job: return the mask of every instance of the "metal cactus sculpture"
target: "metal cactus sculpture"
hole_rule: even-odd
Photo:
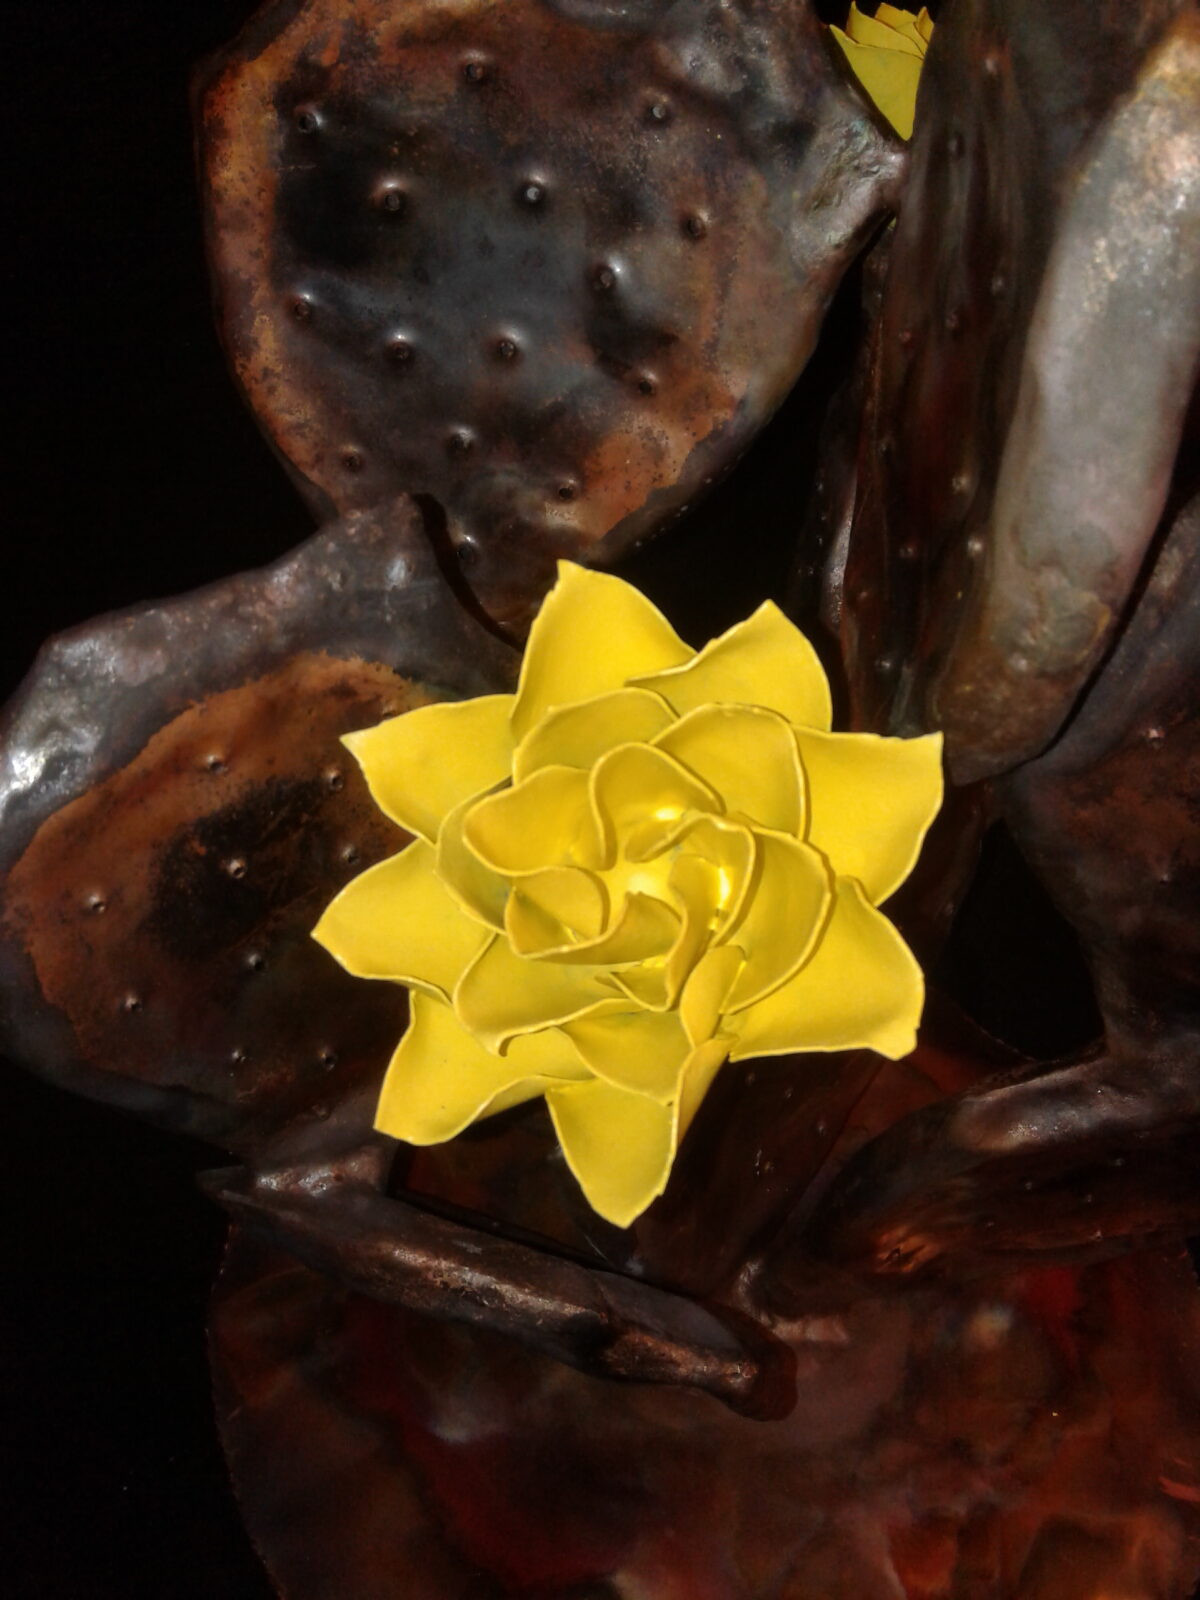
[[[205,73],[198,98],[207,218],[223,335],[245,394],[323,526],[274,567],[80,629],[49,644],[5,720],[0,829],[5,1048],[53,1081],[219,1143],[241,1163],[209,1184],[236,1221],[211,1321],[219,1416],[245,1519],[280,1590],[292,1596],[528,1596],[826,1600],[835,1595],[1185,1599],[1200,1574],[1200,1300],[1179,1239],[1196,1222],[1194,689],[1195,389],[1200,341],[1200,23],[1193,5],[1157,0],[1101,13],[1074,0],[954,0],[938,21],[908,153],[868,105],[808,5],[561,0],[448,7],[394,0],[275,0]],[[965,892],[981,821],[999,813],[1085,942],[1106,1039],[1078,1062],[1025,1062],[933,997],[916,1053],[895,1064],[864,1051],[727,1066],[697,1116],[665,1194],[627,1230],[597,1219],[569,1179],[542,1111],[526,1104],[448,1144],[409,1150],[371,1130],[379,1083],[405,1013],[403,991],[348,978],[308,936],[334,891],[406,838],[374,808],[338,736],[433,701],[509,691],[521,659],[511,643],[545,594],[558,556],[609,564],[676,516],[738,456],[801,372],[837,281],[871,247],[869,336],[824,429],[823,488],[797,538],[801,577],[819,565],[856,728],[885,734],[944,730],[953,795],[925,863],[894,914],[928,957]]]

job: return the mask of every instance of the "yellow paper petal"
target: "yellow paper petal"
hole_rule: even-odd
[[[874,17],[859,10],[856,4],[852,3],[847,21],[846,32],[852,41],[863,46],[924,57],[924,45],[915,29],[915,19],[909,15],[909,22],[913,24],[912,31],[897,26],[892,20],[892,14],[904,16],[889,5],[880,4]]]
[[[641,1010],[627,1010],[605,1014],[594,1014],[563,1025],[562,1031],[571,1038],[587,1068],[610,1085],[666,1103],[678,1093],[681,1075],[691,1053],[691,1045],[677,1012],[654,1013]]]
[[[649,742],[673,723],[675,716],[662,698],[646,690],[626,688],[553,711],[530,731],[515,753],[513,775],[517,783],[543,766],[556,765],[589,769],[608,751],[626,743]]]
[[[468,915],[497,931],[503,928],[509,889],[507,881],[485,866],[463,838],[463,821],[478,802],[473,798],[465,801],[448,814],[439,831],[437,843],[437,872]]]
[[[686,661],[694,654],[650,601],[629,584],[609,575],[596,573],[567,562],[559,562],[557,583],[543,604],[531,628],[512,715],[513,736],[521,740],[540,719],[557,706],[589,700],[625,685],[630,678],[658,672]]]
[[[858,878],[873,904],[886,899],[908,876],[916,862],[925,835],[941,805],[943,789],[940,733],[912,739],[887,738],[868,734],[824,734],[800,729],[795,736],[808,780],[810,810],[807,839],[829,858],[836,875]]]
[[[607,920],[608,898],[601,883],[592,875],[577,868],[550,868],[521,878],[510,896],[505,912],[505,929],[515,951],[522,956],[540,955],[583,941],[593,941],[602,934]]]
[[[812,951],[831,909],[833,877],[818,851],[785,835],[758,833],[755,838],[759,856],[758,881],[730,935],[746,957],[727,1002],[730,1012],[752,1004],[791,976]]]
[[[728,1058],[731,1039],[723,1035],[700,1044],[693,1050],[681,1080],[677,1119],[677,1138],[680,1143],[687,1132],[700,1105],[718,1071]]]
[[[927,8],[923,6],[917,15],[916,24],[918,32],[927,45],[931,41],[934,29],[934,23]]]
[[[431,842],[446,814],[471,795],[481,794],[509,775],[513,748],[509,722],[514,696],[494,695],[421,707],[374,727],[346,735],[342,740],[361,765],[372,797],[388,817]]]
[[[546,1099],[566,1161],[593,1209],[618,1227],[628,1226],[666,1187],[677,1146],[677,1107],[597,1081],[547,1090]]]
[[[833,915],[810,961],[786,984],[738,1016],[724,1019],[739,1037],[731,1052],[733,1059],[795,1051],[869,1049],[896,1060],[912,1051],[925,995],[922,971],[893,925],[869,903],[857,882],[840,880]]]
[[[591,863],[595,850],[589,791],[589,774],[565,767],[546,767],[534,773],[522,783],[478,801],[463,820],[463,837],[487,867],[506,875],[539,871],[551,866]]]
[[[875,22],[884,24],[901,36],[923,59],[926,49],[927,41],[919,26],[919,19],[911,12],[893,6],[882,0],[875,11]]]
[[[711,642],[687,665],[636,680],[636,685],[660,693],[680,716],[708,704],[745,704],[775,711],[796,726],[830,729],[832,712],[828,681],[813,646],[770,600],[746,620]]]
[[[756,845],[750,829],[721,818],[701,818],[689,827],[680,842],[670,870],[669,886],[684,915],[679,938],[667,957],[661,1004],[674,1005],[710,940],[721,936],[739,915],[755,883]]]
[[[358,976],[404,982],[434,989],[447,998],[488,937],[486,930],[466,915],[436,875],[434,847],[418,839],[398,854],[379,863],[352,880],[329,904],[312,934],[347,970]]]
[[[836,27],[831,27],[831,32],[843,52],[852,71],[873,103],[902,139],[909,140],[913,131],[917,93],[923,62],[919,56],[894,49],[879,49],[859,44]]]
[[[742,951],[735,945],[726,944],[709,950],[693,970],[683,990],[679,1006],[680,1019],[691,1043],[696,1047],[711,1040],[717,1031],[718,1023],[726,1008],[729,995],[743,963]]]
[[[718,794],[669,755],[648,745],[626,745],[609,752],[597,765],[591,777],[592,808],[597,829],[604,841],[604,861],[610,862],[617,844],[633,832],[637,836],[626,852],[633,860],[645,860],[660,850],[688,812],[719,812],[723,809]]]
[[[689,770],[710,785],[723,800],[726,812],[742,814],[763,827],[797,835],[803,818],[803,780],[791,725],[776,713],[741,705],[708,705],[689,713],[658,738],[656,746],[677,758]]]
[[[625,897],[611,928],[598,939],[563,948],[545,958],[571,965],[589,965],[617,971],[665,956],[677,939],[681,920],[672,908],[653,896],[635,892]]]
[[[426,1145],[449,1140],[478,1118],[498,1112],[542,1093],[548,1085],[585,1080],[588,1072],[569,1040],[554,1032],[517,1040],[504,1058],[488,1053],[459,1023],[450,1007],[418,992],[411,997],[411,1023],[388,1067],[374,1124],[382,1132],[416,1145]]]
[[[512,951],[503,935],[491,941],[462,976],[454,993],[454,1007],[461,1022],[490,1050],[501,1050],[515,1037],[568,1021],[603,1003],[612,1007],[616,989],[599,981],[593,970],[555,962],[544,962],[520,957]]]

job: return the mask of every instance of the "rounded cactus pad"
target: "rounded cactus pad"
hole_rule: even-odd
[[[207,73],[199,99],[208,220],[224,337],[251,405],[319,513],[358,511],[404,492],[428,496],[467,582],[494,618],[519,623],[549,586],[556,557],[609,559],[652,531],[731,463],[781,399],[806,361],[832,288],[885,200],[900,158],[858,99],[806,5],[580,2],[576,0],[314,0],[269,6]]]

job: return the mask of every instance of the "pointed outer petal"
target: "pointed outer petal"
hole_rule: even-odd
[[[546,1099],[564,1155],[592,1208],[617,1227],[627,1227],[665,1189],[678,1144],[676,1103],[661,1104],[645,1095],[631,1093],[599,1080],[588,1083],[547,1089]]]
[[[448,814],[438,834],[437,847],[437,871],[452,895],[469,915],[493,930],[500,931],[504,928],[505,910],[510,888],[508,882],[486,867],[468,846],[463,836],[463,822],[478,801],[472,796]]]
[[[847,22],[847,32],[851,40],[858,45],[891,52],[924,56],[924,47],[920,41],[909,36],[906,30],[898,29],[886,14],[893,8],[880,5],[874,17],[860,11],[856,5],[852,5]]]
[[[724,1025],[739,1036],[730,1053],[733,1059],[798,1051],[871,1049],[894,1060],[912,1052],[924,999],[924,982],[920,967],[892,924],[868,902],[860,886],[848,878],[839,881],[833,916],[811,959],[789,982],[735,1018],[726,1017]]]
[[[712,1040],[717,1031],[717,1025],[725,1010],[728,998],[743,963],[743,953],[737,945],[726,944],[709,950],[693,970],[683,990],[679,1005],[679,1015],[691,1044],[697,1047]]]
[[[634,587],[610,575],[593,572],[567,562],[559,562],[557,583],[545,600],[531,628],[512,714],[513,736],[520,741],[553,707],[584,701],[624,686],[630,678],[663,671],[689,660],[695,652],[680,640],[662,614]]]
[[[434,990],[448,998],[462,974],[480,952],[488,932],[465,913],[436,875],[434,848],[423,840],[416,840],[397,855],[380,862],[349,882],[328,906],[312,934],[346,969],[357,976],[403,982]]]
[[[678,1013],[637,1009],[590,1016],[565,1024],[562,1030],[573,1042],[587,1067],[599,1078],[617,1088],[643,1095],[663,1104],[675,1098],[692,1049]]]
[[[733,1041],[729,1036],[723,1035],[707,1041],[693,1050],[681,1079],[678,1112],[678,1140],[682,1141],[717,1072],[729,1057],[730,1048]]]
[[[488,1050],[501,1050],[514,1038],[563,1023],[602,1005],[610,1009],[617,991],[590,968],[582,968],[558,962],[536,961],[518,956],[501,935],[490,942],[461,977],[454,994],[454,1007],[460,1021]]]
[[[425,1145],[449,1140],[479,1117],[495,1113],[542,1093],[547,1084],[586,1080],[587,1072],[570,1042],[553,1030],[514,1042],[512,1049],[503,1058],[487,1051],[459,1023],[450,1006],[419,993],[412,995],[411,1022],[387,1069],[374,1124],[382,1132],[414,1144]]]
[[[565,767],[545,767],[517,785],[480,800],[465,817],[462,825],[464,840],[486,866],[509,876],[578,863],[590,865],[596,851],[587,773]]]
[[[706,704],[739,704],[756,706],[775,711],[795,725],[829,730],[833,714],[828,681],[813,646],[770,600],[746,620],[711,642],[688,665],[636,681],[636,685],[659,692],[681,716]]]
[[[823,857],[809,846],[784,835],[763,833],[756,834],[759,860],[757,883],[731,936],[746,957],[727,1002],[731,1013],[753,1004],[794,975],[816,945],[832,909],[834,879]]]
[[[608,751],[625,743],[650,742],[676,720],[673,713],[662,697],[643,689],[623,688],[575,705],[565,705],[550,713],[532,729],[513,755],[513,779],[518,782],[542,766],[557,765],[589,769]]]
[[[920,56],[890,49],[884,50],[858,44],[834,25],[829,30],[847,58],[847,62],[868,96],[900,137],[906,141],[912,137],[918,84],[924,62]]]
[[[690,713],[656,739],[656,747],[669,753],[716,791],[728,813],[741,813],[763,827],[798,835],[803,821],[803,778],[791,725],[780,715],[749,705],[707,705]]]
[[[808,842],[828,858],[836,875],[858,878],[873,904],[888,898],[913,870],[925,835],[943,801],[942,737],[939,733],[907,740],[866,734],[825,734],[797,729],[796,740],[808,781],[809,803]]]
[[[421,707],[373,727],[346,735],[342,741],[361,765],[373,800],[388,817],[420,836],[432,841],[444,816],[465,799],[492,787],[510,774],[513,750],[509,721],[514,695],[494,695]]]
[[[934,29],[933,20],[927,8],[923,6],[917,15],[916,22],[917,29],[927,47],[931,40]]]
[[[604,840],[604,861],[610,862],[617,844],[633,832],[637,842],[638,859],[647,859],[666,846],[686,812],[719,813],[723,810],[718,794],[669,755],[647,744],[626,744],[611,751],[598,762],[591,775],[591,807],[595,825]]]
[[[884,25],[893,30],[914,46],[919,54],[924,57],[927,40],[920,30],[918,18],[912,13],[889,4],[882,0],[875,11],[875,21]]]
[[[603,933],[608,916],[608,897],[602,884],[595,876],[577,868],[549,868],[520,878],[514,886],[505,911],[505,930],[516,953],[523,956],[541,955],[564,948],[570,948],[581,940],[594,941]]]

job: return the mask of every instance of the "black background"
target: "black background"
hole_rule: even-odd
[[[9,408],[0,693],[12,692],[45,635],[113,607],[180,591],[281,554],[312,525],[234,392],[212,329],[195,186],[187,87],[193,64],[236,32],[249,1],[56,0],[10,8],[6,17],[7,242],[3,257]],[[203,1333],[205,1304],[220,1252],[224,1224],[195,1190],[194,1173],[220,1155],[64,1095],[3,1063],[0,1089],[0,1589],[19,1600],[265,1600],[270,1591],[237,1517],[212,1424]],[[847,311],[770,433],[699,515],[638,564],[638,577],[657,595],[680,598],[696,644],[781,583],[815,453],[813,418],[845,353]],[[1072,944],[1002,841],[993,842],[947,978],[987,1022],[1030,1048],[1064,1048],[1089,1028],[1087,994]]]

